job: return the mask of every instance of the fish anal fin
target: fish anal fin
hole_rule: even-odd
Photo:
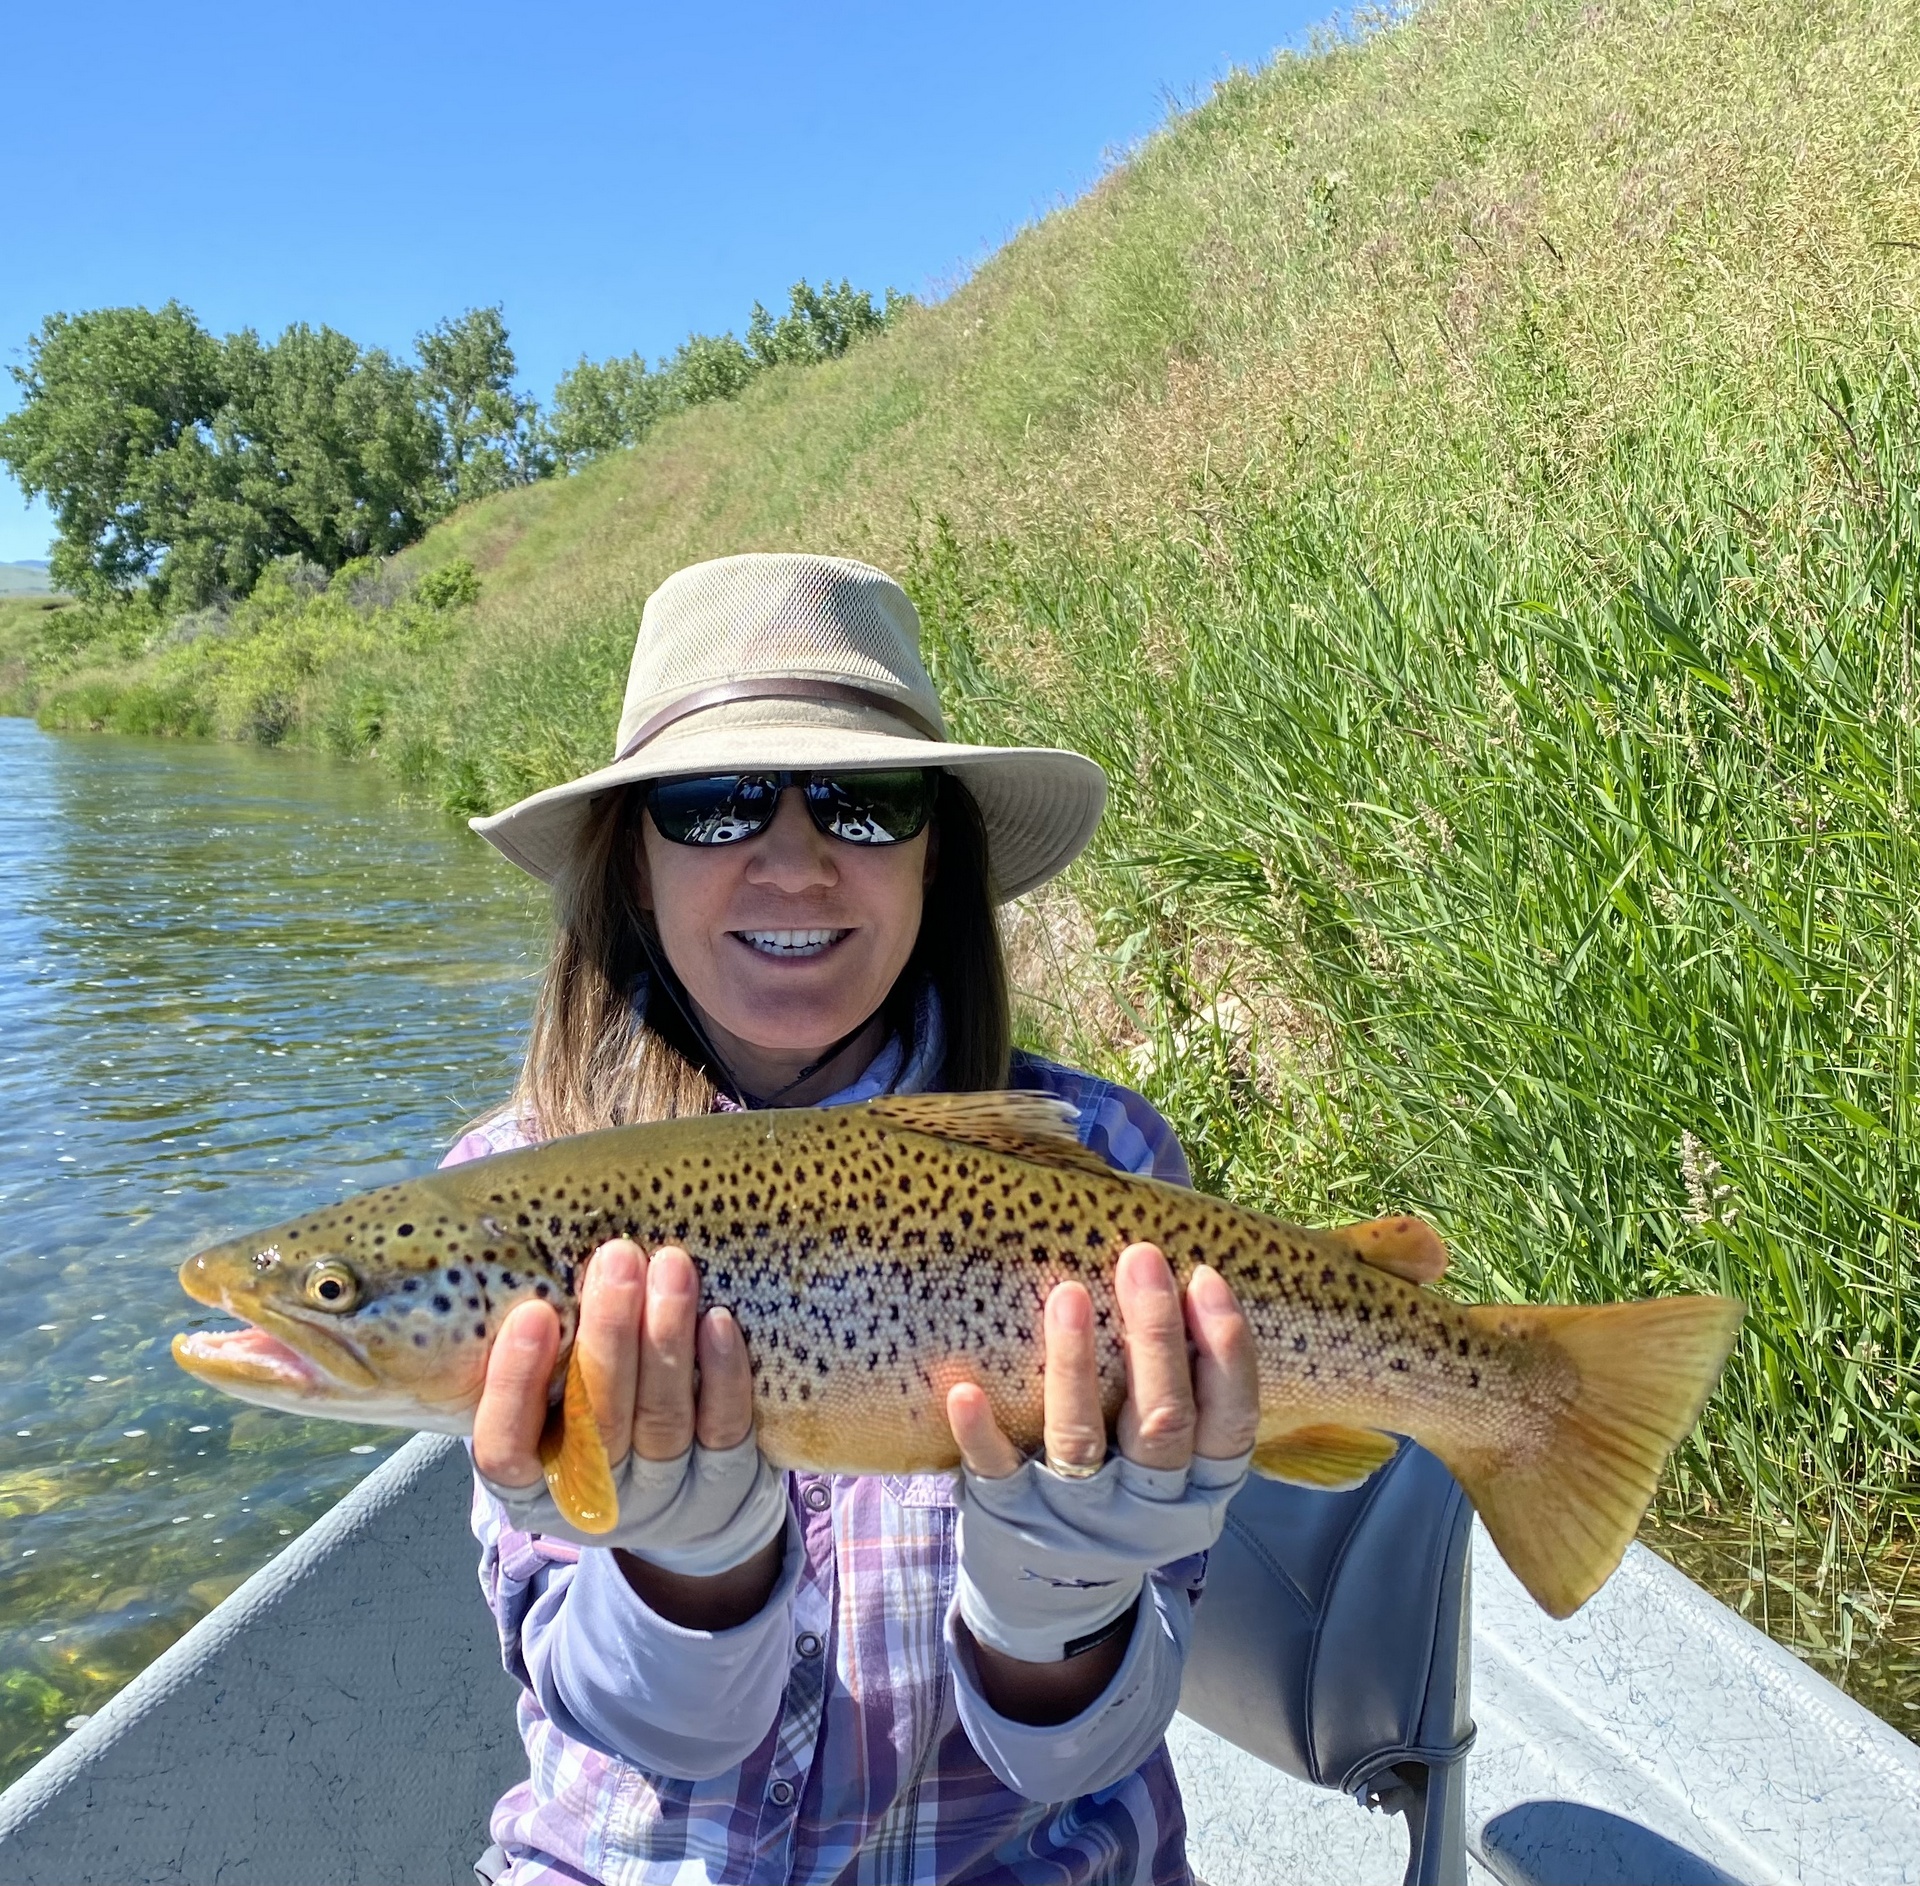
[[[1044,1164],[1114,1176],[1112,1167],[1078,1140],[1076,1111],[1069,1103],[1052,1096],[1022,1090],[962,1094],[891,1096],[867,1102],[862,1110],[895,1127]]]
[[[1369,1266],[1389,1273],[1411,1283],[1426,1284],[1437,1280],[1448,1270],[1449,1254],[1439,1235],[1423,1221],[1409,1215],[1395,1215],[1344,1227],[1344,1235],[1351,1240],[1355,1255]]]
[[[598,1534],[612,1530],[618,1520],[618,1500],[612,1473],[576,1348],[568,1364],[561,1404],[550,1410],[539,1450],[550,1494],[565,1518],[583,1532]]]
[[[1377,1430],[1337,1424],[1321,1424],[1290,1430],[1258,1443],[1253,1452],[1252,1469],[1268,1478],[1325,1490],[1341,1490],[1359,1485],[1395,1456],[1399,1444],[1394,1437]]]
[[[1565,1618],[1586,1601],[1616,1568],[1639,1527],[1671,1451],[1690,1433],[1722,1369],[1741,1321],[1742,1305],[1723,1297],[1693,1296],[1595,1306],[1487,1305],[1466,1310],[1469,1321],[1544,1389],[1539,1427],[1525,1448],[1454,1448],[1443,1439],[1430,1443],[1459,1480],[1509,1568],[1549,1615]]]

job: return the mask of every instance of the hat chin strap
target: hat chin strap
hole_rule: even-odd
[[[726,1058],[720,1054],[699,1018],[657,942],[643,924],[635,927],[656,977],[696,1039],[706,1051],[714,1066],[724,1074],[727,1085],[743,1111],[775,1108],[788,1094],[819,1072],[856,1039],[886,1007],[884,1001],[771,1096],[763,1097],[747,1094]]]
[[[757,700],[796,700],[877,709],[905,722],[931,741],[945,743],[945,730],[901,698],[850,683],[787,677],[759,677],[724,682],[686,694],[648,718],[620,748],[612,764],[622,764],[669,727],[690,716],[718,706]]]

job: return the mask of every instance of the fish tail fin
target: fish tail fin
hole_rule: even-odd
[[[1722,1369],[1744,1311],[1739,1302],[1714,1296],[1684,1296],[1604,1306],[1478,1306],[1467,1312],[1477,1326],[1505,1343],[1553,1345],[1574,1369],[1574,1392],[1555,1413],[1549,1439],[1521,1465],[1490,1450],[1448,1461],[1506,1562],[1537,1602],[1555,1618],[1567,1617],[1587,1600],[1616,1568],[1638,1529],[1670,1452],[1690,1433]]]

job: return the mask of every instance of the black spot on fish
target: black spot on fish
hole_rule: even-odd
[[[403,1237],[410,1237],[414,1234],[415,1226],[411,1223],[404,1223],[397,1227],[397,1235]]]
[[[424,1332],[418,1332],[413,1335],[412,1340],[415,1347],[426,1347],[428,1338]]]
[[[474,1327],[474,1335],[477,1339],[486,1337],[486,1325],[484,1321],[476,1323]]]
[[[460,1283],[462,1275],[460,1268],[452,1268],[446,1273],[448,1282],[455,1285]]]
[[[442,1314],[450,1313],[453,1306],[450,1298],[444,1294],[436,1294],[433,1300],[433,1307],[436,1312]]]
[[[417,1291],[420,1286],[420,1282],[418,1278],[409,1277],[403,1281],[401,1288],[403,1292],[411,1294]]]

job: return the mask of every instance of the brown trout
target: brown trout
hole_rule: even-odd
[[[1439,1236],[1412,1217],[1308,1231],[1176,1186],[1115,1173],[1073,1136],[1071,1110],[1042,1095],[1000,1093],[886,1099],[839,1109],[722,1114],[572,1137],[389,1186],[190,1258],[180,1276],[189,1295],[253,1327],[180,1334],[172,1350],[181,1367],[243,1399],[291,1411],[468,1434],[491,1338],[512,1306],[533,1297],[553,1303],[563,1335],[543,1456],[556,1503],[586,1530],[614,1524],[612,1481],[579,1371],[568,1367],[578,1294],[591,1251],[612,1236],[686,1248],[701,1269],[705,1301],[731,1308],[750,1348],[760,1445],[775,1465],[851,1473],[915,1473],[958,1466],[943,1404],[953,1383],[977,1382],[1015,1444],[1037,1450],[1042,1432],[1042,1304],[1055,1282],[1078,1278],[1093,1296],[1109,1422],[1125,1398],[1125,1366],[1111,1276],[1120,1250],[1136,1240],[1160,1245],[1182,1282],[1201,1261],[1219,1270],[1246,1309],[1258,1352],[1261,1404],[1256,1471],[1325,1489],[1359,1484],[1409,1435],[1436,1453],[1461,1482],[1507,1562],[1546,1611],[1565,1617],[1610,1575],[1638,1527],[1668,1453],[1691,1429],[1730,1348],[1741,1306],[1721,1297],[1687,1297],[1595,1307],[1462,1306],[1426,1290],[1448,1262]]]

